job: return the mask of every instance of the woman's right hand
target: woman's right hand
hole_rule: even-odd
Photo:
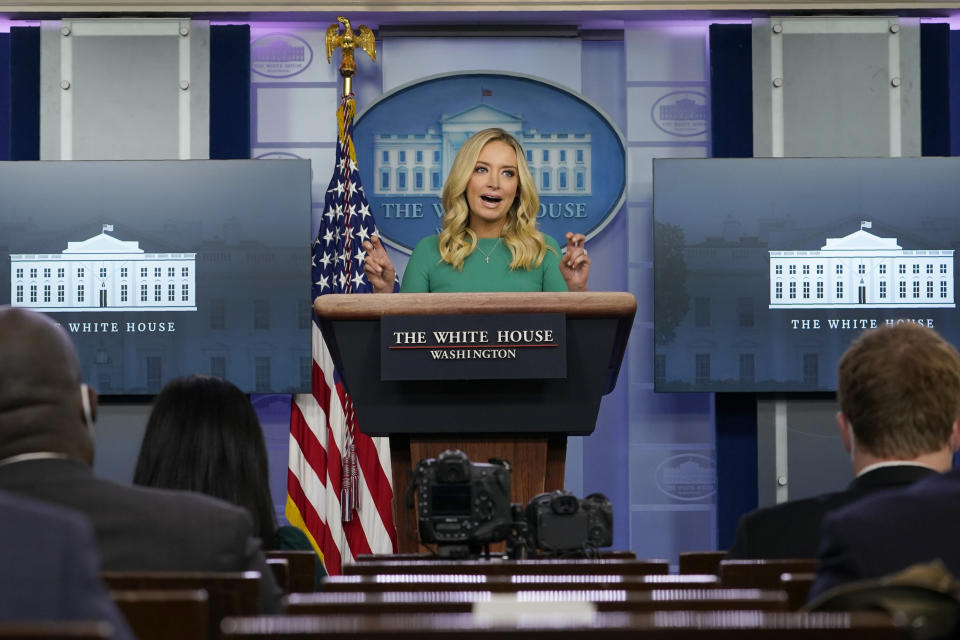
[[[394,267],[378,236],[374,234],[369,240],[364,241],[362,245],[365,251],[364,271],[375,293],[392,293],[394,289],[396,274]]]

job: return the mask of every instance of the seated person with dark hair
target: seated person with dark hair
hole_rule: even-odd
[[[838,399],[841,409],[837,417],[842,443],[851,456],[855,477],[846,490],[759,509],[742,517],[728,558],[816,558],[821,536],[821,523],[828,512],[879,491],[900,488],[949,469],[960,439],[958,435],[957,414],[960,403],[960,358],[955,350],[934,331],[914,324],[880,327],[863,333],[851,345],[841,358],[838,371]]]
[[[251,516],[243,509],[201,494],[122,485],[94,476],[91,467],[94,453],[92,432],[96,408],[96,394],[80,380],[80,367],[74,348],[63,328],[45,315],[23,309],[0,306],[0,490],[72,508],[86,516],[93,526],[104,571],[260,571],[260,610],[265,613],[279,612],[281,593],[252,530]]]
[[[56,506],[20,498],[5,492],[0,492],[0,612],[0,621],[104,621],[112,626],[114,640],[132,639],[133,635],[99,578],[99,560],[90,524],[82,515]]]
[[[274,507],[270,493],[267,455],[263,432],[257,415],[247,396],[233,384],[216,377],[195,375],[171,380],[156,397],[147,425],[134,476],[134,484],[153,487],[194,491],[206,494],[245,508],[253,518],[254,533],[268,550],[313,550],[310,540],[303,532],[292,526],[277,527]],[[319,590],[326,573],[318,557],[314,588]]]

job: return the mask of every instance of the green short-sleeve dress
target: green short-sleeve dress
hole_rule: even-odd
[[[438,235],[424,237],[416,246],[405,269],[400,292],[405,293],[446,292],[511,292],[568,291],[567,285],[559,269],[560,248],[551,236],[544,236],[548,245],[553,251],[548,250],[539,266],[528,269],[510,270],[511,252],[499,238],[478,238],[478,247],[466,258],[461,272],[442,260],[439,252]]]

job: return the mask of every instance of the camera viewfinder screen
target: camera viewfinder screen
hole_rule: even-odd
[[[454,485],[433,485],[431,493],[431,506],[432,514],[438,516],[446,516],[467,515],[471,514],[472,489],[470,484],[456,484]]]

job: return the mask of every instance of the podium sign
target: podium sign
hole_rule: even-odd
[[[381,380],[470,380],[566,378],[566,361],[565,316],[561,313],[536,314],[478,314],[425,316],[421,315],[386,316],[381,319]]]
[[[314,303],[320,328],[344,385],[352,397],[360,431],[372,435],[419,434],[504,434],[514,438],[521,434],[588,434],[594,430],[602,396],[614,388],[637,304],[632,294],[619,292],[482,292],[478,293],[370,294],[332,294],[318,297]],[[422,327],[459,327],[464,331],[478,328],[468,319],[479,317],[499,318],[493,331],[510,328],[510,323],[525,315],[540,318],[530,327],[550,329],[546,316],[561,319],[566,376],[553,377],[557,372],[542,368],[536,377],[506,379],[446,376],[433,379],[382,379],[382,357],[390,350],[382,348],[383,324],[418,316],[426,323]],[[467,324],[443,324],[460,322],[457,318],[467,318]],[[412,325],[393,325],[394,331]]]

